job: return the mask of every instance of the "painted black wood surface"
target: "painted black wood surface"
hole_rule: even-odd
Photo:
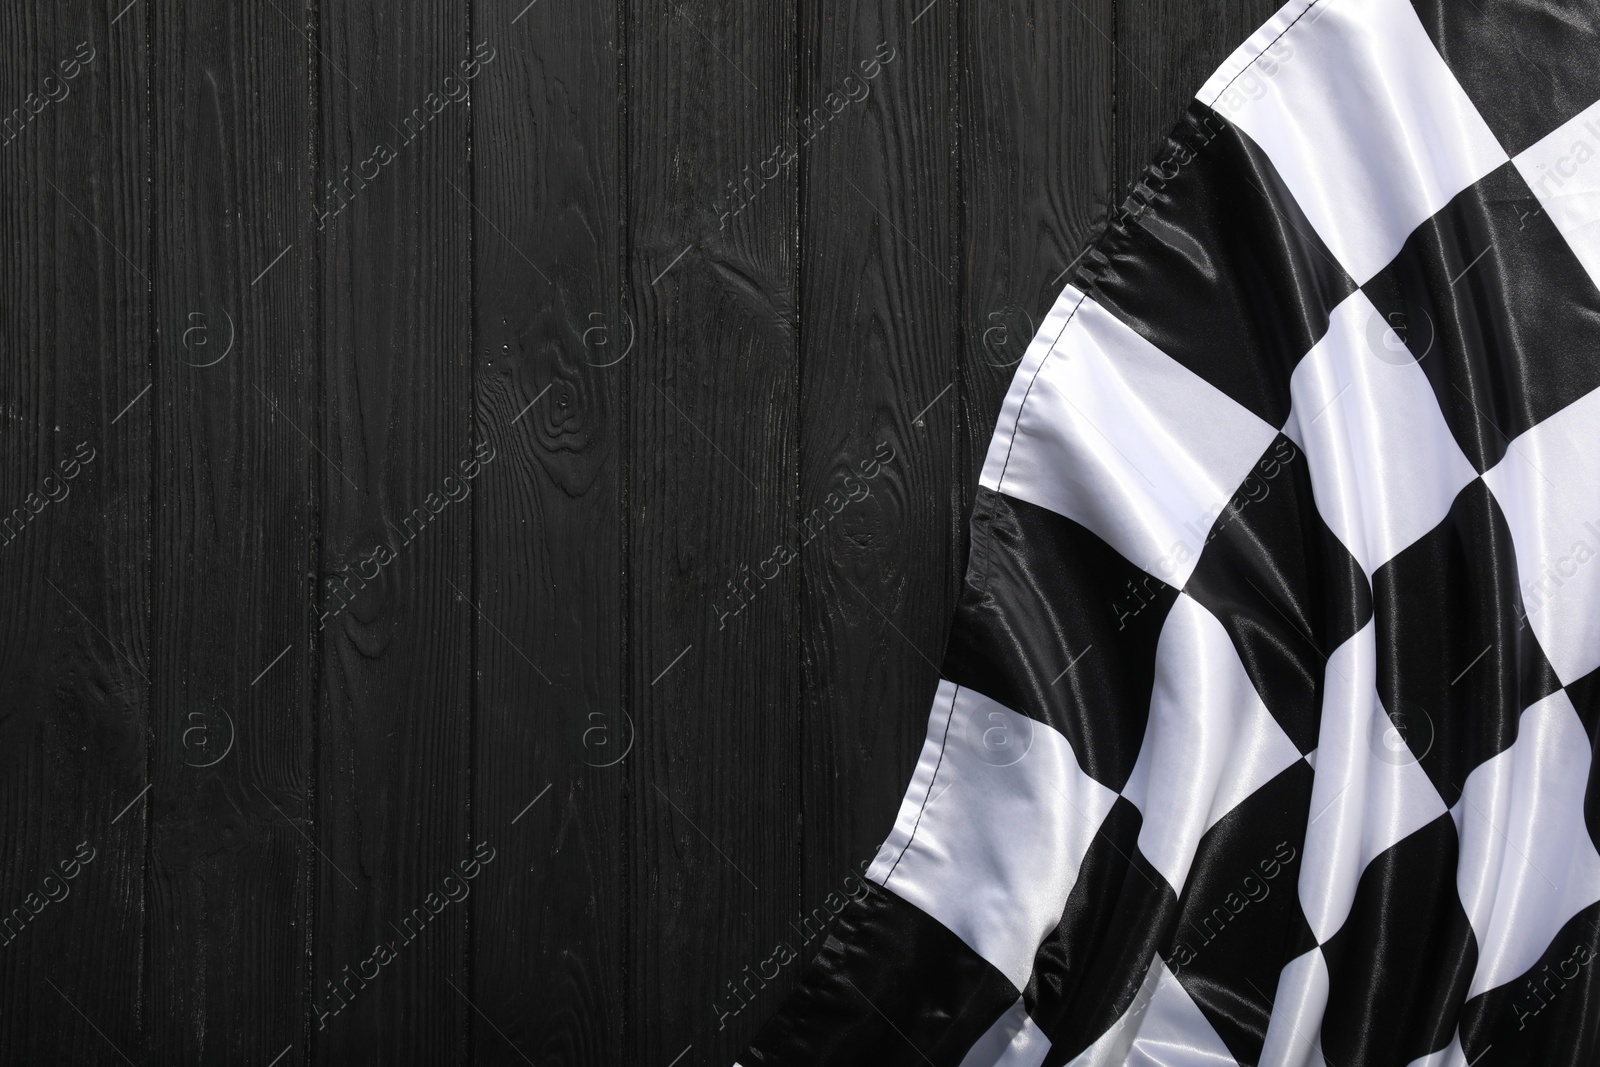
[[[0,10],[0,845],[0,1064],[727,1064],[781,998],[818,944],[829,905],[886,834],[926,726],[979,463],[1013,367],[1075,257],[1206,73],[1273,8],[1261,0],[917,0],[905,5],[853,0],[617,0],[17,1]]]

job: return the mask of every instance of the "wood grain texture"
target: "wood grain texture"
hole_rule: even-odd
[[[824,920],[836,913],[892,822],[924,735],[948,623],[950,555],[959,499],[951,493],[959,389],[958,262],[955,252],[955,6],[903,7],[871,0],[814,0],[802,5],[803,161],[800,529],[790,533],[802,560],[801,643],[804,653],[803,757],[804,877],[784,923],[768,940],[784,940],[804,962],[822,948]],[[756,1024],[800,975],[798,962],[782,974],[752,1012]]]
[[[461,1062],[466,1056],[468,907],[446,896],[446,881],[474,859],[469,835],[472,639],[471,507],[460,500],[461,463],[473,461],[468,113],[445,84],[472,55],[466,6],[453,0],[406,0],[376,5],[335,0],[319,9],[322,198],[318,211],[323,332],[322,613],[323,690],[313,794],[273,797],[294,820],[314,819],[319,856],[311,983],[313,1063],[348,1064]]]
[[[236,6],[151,8],[152,40],[165,61],[154,67],[151,87],[155,317],[154,620],[148,1011],[149,1049],[156,1062],[254,1064],[304,1040],[309,845],[289,820],[283,798],[303,795],[310,781],[315,640],[307,569],[320,458],[304,437],[318,424],[314,252],[305,207],[311,184],[306,42],[271,4],[256,0]]]
[[[477,739],[473,769],[473,832],[501,854],[474,883],[472,935],[472,1049],[476,1063],[566,1065],[623,1062],[625,916],[622,788],[634,739],[623,702],[623,582],[621,482],[621,384],[637,347],[620,302],[619,49],[615,6],[511,6],[481,0],[474,8],[474,37],[494,48],[495,57],[472,83],[474,150],[475,373],[479,430],[496,455],[474,484],[476,593],[483,613],[476,632]]]
[[[730,0],[679,0],[628,5],[628,284],[640,345],[628,364],[629,707],[639,734],[630,767],[628,1063],[666,1063],[691,1044],[694,1063],[732,1063],[743,1040],[719,1020],[734,987],[770,953],[769,939],[792,914],[800,863],[800,693],[796,566],[765,581],[754,574],[779,545],[791,542],[797,507],[796,189],[792,183],[746,184],[749,205],[733,226],[718,228],[732,182],[742,183],[790,132],[795,108],[795,9],[788,4],[743,5]]]
[[[0,87],[6,119],[0,146],[0,347],[0,579],[6,610],[0,614],[0,1035],[0,1063],[120,1064],[141,1045],[141,941],[145,919],[146,765],[151,670],[149,557],[151,398],[126,409],[150,383],[148,207],[143,139],[146,65],[142,24],[133,14],[115,27],[102,6],[71,0],[61,4],[9,5],[0,17]]]

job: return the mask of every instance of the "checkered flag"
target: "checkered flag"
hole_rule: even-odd
[[[1130,200],[1087,254],[1018,367],[988,452],[972,522],[971,558],[921,756],[892,830],[869,870],[870,892],[847,909],[796,991],[743,1057],[744,1065],[819,1064],[1493,1067],[1600,1063],[1600,792],[1593,783],[1600,705],[1600,10],[1592,0],[1294,0],[1209,79]]]

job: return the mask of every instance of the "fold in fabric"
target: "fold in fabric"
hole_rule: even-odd
[[[756,1035],[741,1064],[1227,1067],[1586,1065],[1600,1062],[1600,805],[1594,756],[1600,709],[1600,70],[1593,57],[1600,12],[1592,3],[1294,0],[1249,39],[1204,85],[1128,200],[1089,249],[1018,367],[981,472],[968,565],[921,757],[868,880],[780,1010]]]

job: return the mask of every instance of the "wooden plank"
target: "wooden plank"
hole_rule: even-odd
[[[144,137],[147,109],[143,12],[114,21],[103,6],[72,0],[61,4],[9,5],[0,18],[0,126],[0,288],[0,572],[7,601],[0,619],[0,988],[0,1063],[120,1064],[141,1053],[143,876],[146,841],[146,742],[150,689],[149,486],[151,433],[148,208]]]
[[[473,771],[474,836],[490,842],[503,855],[474,882],[472,938],[473,1062],[554,1065],[625,1063],[623,784],[633,739],[622,701],[623,576],[621,490],[621,386],[635,338],[620,304],[619,80],[616,6],[478,2],[473,11],[474,36],[494,48],[495,57],[472,82],[474,182],[475,371],[479,429],[496,456],[474,482],[476,594],[483,613],[475,634],[478,722]]]
[[[315,640],[306,572],[314,542],[312,506],[323,460],[306,439],[318,426],[314,246],[305,207],[311,187],[307,41],[272,2],[215,7],[152,7],[152,142],[156,351],[155,577],[148,1024],[150,1050],[156,1062],[264,1062],[294,1045],[304,1059],[310,845],[287,814],[309,787]]]
[[[310,1024],[313,1062],[339,1064],[458,1062],[465,1057],[471,1007],[465,999],[468,907],[463,901],[458,865],[475,863],[470,828],[472,598],[471,507],[463,502],[461,465],[475,462],[471,383],[471,221],[467,108],[451,92],[473,55],[465,0],[398,0],[380,5],[331,0],[318,11],[321,181],[313,225],[319,228],[324,359],[321,599],[323,689],[313,794],[273,798],[298,822],[314,817],[319,856]]]
[[[1146,165],[1154,162],[1163,139],[1211,72],[1281,6],[1281,0],[1118,0],[1114,33],[1118,46],[1115,77],[1117,101],[1114,158],[1117,202],[1126,198]]]
[[[799,685],[795,565],[764,581],[754,576],[797,522],[796,187],[792,179],[760,185],[762,164],[791,133],[795,104],[795,8],[790,4],[742,4],[727,0],[676,0],[666,4],[627,4],[628,282],[640,341],[628,367],[629,707],[638,733],[628,777],[630,801],[628,1063],[667,1063],[693,1045],[685,1063],[732,1063],[749,1031],[718,1023],[732,984],[755,972],[793,911],[799,876]]]
[[[750,1029],[778,1002],[825,940],[825,932],[890,827],[921,745],[949,620],[953,538],[960,498],[955,489],[955,431],[960,409],[954,100],[957,50],[953,4],[906,7],[877,0],[813,0],[802,7],[803,224],[800,527],[788,536],[802,562],[804,872],[800,892],[769,942],[781,941],[795,956],[741,1020]]]

